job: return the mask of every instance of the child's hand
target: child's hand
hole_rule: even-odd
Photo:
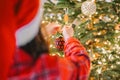
[[[65,42],[68,38],[73,37],[74,33],[74,31],[72,27],[70,26],[64,26],[62,30],[63,32],[62,31],[63,35],[63,36],[65,40]]]
[[[45,27],[48,34],[51,35],[56,34],[59,30],[60,32],[60,27],[62,26],[57,23],[53,23],[55,22],[51,23],[50,23]]]

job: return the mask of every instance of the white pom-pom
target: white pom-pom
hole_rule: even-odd
[[[83,14],[88,16],[94,14],[96,11],[96,4],[94,2],[90,1],[86,1],[82,3],[81,10]]]

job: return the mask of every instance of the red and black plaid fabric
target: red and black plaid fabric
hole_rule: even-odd
[[[37,61],[33,61],[32,57],[22,50],[18,49],[17,50],[13,60],[11,68],[9,72],[9,75],[8,80],[87,80],[90,72],[90,60],[87,53],[85,49],[79,42],[79,41],[73,38],[70,38],[65,44],[64,50],[65,54],[65,58],[61,58],[57,56],[49,56],[49,54],[44,54],[39,57]]]

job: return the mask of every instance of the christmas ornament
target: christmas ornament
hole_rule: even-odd
[[[63,51],[64,47],[64,45],[65,41],[64,41],[63,37],[59,37],[55,39],[55,46],[59,51]]]
[[[68,14],[65,14],[64,16],[64,20],[65,24],[68,24]]]
[[[64,20],[65,24],[68,24],[68,18],[69,20],[68,12],[68,8],[65,8]]]
[[[96,4],[92,1],[86,1],[82,3],[81,10],[84,15],[88,16],[93,15],[96,11]]]

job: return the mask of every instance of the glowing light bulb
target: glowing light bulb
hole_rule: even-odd
[[[98,64],[102,64],[102,62],[98,61]]]
[[[53,46],[51,43],[50,45],[51,49]]]
[[[97,70],[98,74],[101,74],[102,70],[101,72],[101,68],[100,68]]]
[[[102,59],[103,62],[106,62],[106,59]]]

